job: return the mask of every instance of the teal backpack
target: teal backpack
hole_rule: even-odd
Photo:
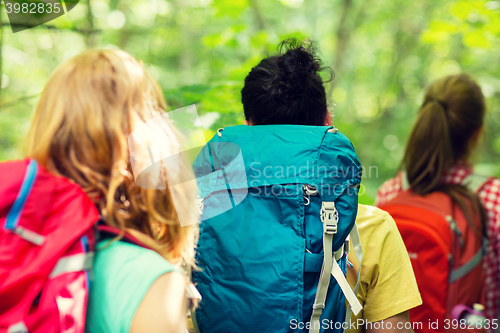
[[[200,270],[193,272],[193,279],[203,298],[193,318],[195,329],[200,333],[267,332],[341,332],[347,328],[346,316],[360,311],[361,307],[357,298],[345,279],[350,234],[358,260],[363,261],[355,222],[362,168],[353,147],[348,139],[333,127],[286,125],[242,126],[220,129],[201,151],[193,165],[202,201],[202,211],[196,260]],[[346,296],[350,306],[346,315]]]

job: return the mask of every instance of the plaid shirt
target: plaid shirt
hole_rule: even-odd
[[[485,277],[485,314],[488,319],[500,318],[500,179],[495,178],[489,181],[480,189],[478,194],[487,212],[487,233],[490,242],[483,262]],[[378,191],[376,199],[376,205],[378,206],[396,197],[397,194],[402,191],[402,173],[400,173],[394,178],[390,179],[383,184]],[[473,172],[471,167],[462,164],[458,164],[443,175],[443,182],[451,184],[461,184],[466,177]]]

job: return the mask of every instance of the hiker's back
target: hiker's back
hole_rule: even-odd
[[[200,332],[275,332],[308,331],[324,258],[325,227],[330,221],[339,221],[329,247],[333,252],[341,248],[354,223],[357,210],[357,186],[360,181],[360,164],[348,139],[334,129],[316,126],[270,125],[266,126],[237,126],[224,129],[205,146],[195,162],[194,167],[204,204],[197,255],[200,272],[194,272],[194,279],[204,299],[195,313]],[[346,309],[343,296],[333,278],[328,287],[328,294],[321,319],[329,319],[326,332],[341,331]],[[336,259],[345,275],[346,256],[339,252]],[[330,268],[325,273],[330,277]]]
[[[475,186],[463,182],[472,172],[472,164],[470,159],[477,147],[484,129],[486,109],[485,98],[478,83],[471,77],[465,74],[457,74],[441,78],[430,84],[423,95],[423,102],[418,111],[416,120],[408,138],[401,164],[405,176],[399,175],[383,184],[377,195],[377,205],[385,205],[397,193],[406,187],[414,193],[427,197],[439,192],[451,197],[454,205],[460,207],[460,212],[450,208],[447,201],[438,207],[440,218],[433,224],[422,216],[415,216],[415,220],[423,220],[416,225],[426,225],[440,229],[439,233],[436,237],[445,237],[443,248],[450,252],[454,262],[449,264],[443,258],[440,270],[435,272],[443,281],[441,292],[429,293],[433,303],[441,303],[439,313],[450,312],[450,307],[443,304],[444,291],[447,287],[446,275],[449,269],[450,287],[446,296],[454,295],[466,301],[466,293],[476,294],[481,285],[485,288],[484,298],[485,315],[488,320],[500,319],[500,296],[497,292],[499,267],[497,257],[499,245],[497,237],[496,212],[491,215],[488,210],[494,209],[497,191],[486,193]],[[475,276],[475,281],[466,282],[464,288],[459,287],[455,290],[457,272],[467,272],[471,267],[477,267],[481,260],[481,234],[492,236],[487,251],[484,275],[488,275],[484,280],[479,272],[480,268],[476,268],[463,276],[467,280],[469,275]],[[424,292],[424,305],[429,303],[425,295],[425,290],[437,287],[432,278],[426,281],[420,279],[419,284]],[[440,198],[432,198],[426,203],[426,207],[433,207]],[[436,249],[435,257],[443,257],[443,252]],[[471,262],[466,267],[456,266],[465,262]],[[468,223],[462,223],[462,213]],[[456,235],[459,229],[462,236]],[[432,266],[436,262],[428,262]],[[429,283],[424,287],[420,284]],[[451,232],[450,227],[456,231]],[[466,305],[472,307],[470,303]]]
[[[110,320],[112,328],[89,326],[90,330],[101,333],[118,331],[131,332],[184,332],[186,324],[185,277],[177,273],[161,274],[170,271],[167,259],[176,264],[184,259],[189,265],[194,263],[194,228],[180,226],[180,215],[191,210],[193,201],[187,200],[174,204],[168,182],[163,178],[167,172],[163,163],[139,156],[142,151],[158,153],[157,145],[176,155],[179,146],[170,124],[165,119],[166,103],[157,83],[133,57],[122,51],[92,49],[65,61],[52,74],[42,92],[27,136],[26,155],[48,171],[33,177],[31,171],[38,169],[19,164],[11,167],[12,172],[0,171],[0,216],[5,224],[0,234],[0,333],[33,333],[82,332],[84,327],[88,284],[93,276],[100,279],[95,285],[107,292],[126,290],[133,294],[134,302],[124,313],[109,311],[104,307],[97,316],[94,311],[87,311],[89,322],[99,321],[102,315],[120,314]],[[84,270],[93,262],[85,252],[92,249],[93,239],[77,238],[86,230],[94,230],[94,224],[99,220],[106,226],[119,230],[113,237],[131,234],[154,252],[155,258],[164,261],[164,265],[156,265],[155,276],[147,271],[139,286],[121,275],[121,270],[98,265],[99,272],[88,274]],[[192,170],[178,158],[177,175],[182,178],[192,178]],[[194,198],[196,190],[188,185],[174,192],[186,198]],[[168,139],[146,147],[145,134]],[[136,178],[145,174],[151,186],[147,188]],[[80,211],[86,209],[93,218],[82,220]],[[135,264],[134,258],[115,258]],[[80,253],[72,252],[71,240]],[[136,312],[132,314],[131,307],[138,304]],[[144,266],[137,265],[135,273]],[[103,300],[93,293],[91,297]]]
[[[175,266],[170,263],[154,251],[135,244],[132,242],[114,241],[110,238],[103,239],[96,246],[95,270],[94,275],[95,281],[92,287],[87,314],[86,332],[104,332],[113,333],[129,331],[135,314],[139,306],[152,284],[161,276],[176,270]],[[119,236],[120,230],[115,230]]]
[[[481,262],[483,255],[483,229],[478,216],[472,216],[470,223],[463,211],[452,199],[449,195],[437,191],[424,196],[420,196],[407,190],[399,194],[392,200],[379,207],[390,213],[395,220],[409,254],[423,301],[422,305],[409,311],[412,322],[423,323],[422,328],[418,327],[414,330],[420,332],[443,331],[452,328],[452,309],[459,304],[471,306],[476,303],[481,303],[484,290],[483,273]],[[432,328],[429,323],[436,323]]]

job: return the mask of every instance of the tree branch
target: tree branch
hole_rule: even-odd
[[[344,54],[346,49],[352,33],[360,24],[363,18],[369,0],[365,0],[364,4],[362,6],[359,10],[353,22],[352,26],[348,25],[347,20],[350,11],[352,7],[352,0],[344,0],[343,5],[341,16],[337,30],[336,37],[337,41],[337,45],[336,52],[333,65],[336,73],[340,72],[342,67],[342,63],[344,58]],[[330,82],[330,88],[327,95],[330,100],[331,96],[335,87],[335,81]]]
[[[77,32],[83,34],[90,34],[99,33],[102,31],[99,29],[89,29],[69,28],[59,28],[55,26],[51,25],[39,25],[34,27],[26,24],[14,23],[12,24],[8,22],[2,22],[0,25],[4,26],[19,27],[31,28],[40,27],[44,27],[53,30],[68,30]]]
[[[257,0],[249,0],[252,7],[255,19],[257,24],[258,30],[265,30],[265,24],[259,7],[257,3]]]
[[[87,33],[87,48],[91,48],[94,47],[95,43],[95,35],[90,31],[94,31],[93,15],[91,5],[91,0],[88,0],[87,3],[87,10],[89,25],[89,29]]]
[[[391,75],[388,76],[384,85],[380,85],[380,90],[379,97],[392,84],[397,84],[397,78],[399,78],[402,64],[402,60],[414,52],[415,48],[419,46],[420,44],[419,38],[422,32],[425,28],[425,24],[422,23],[414,27],[413,32],[413,38],[403,38],[408,36],[399,30],[394,36],[394,43],[397,56],[396,60],[390,69]],[[399,89],[396,98],[396,105],[398,105],[406,99],[404,89]],[[380,97],[379,100],[379,107],[382,112],[382,117],[390,117],[390,108],[382,108],[380,104]],[[433,6],[429,4],[422,9],[424,12],[428,12]],[[398,22],[401,26],[403,23],[400,18]],[[397,9],[402,13],[402,7]]]
[[[5,36],[3,33],[3,27],[2,16],[2,12],[0,12],[0,103],[2,99],[2,93],[3,69],[3,60],[2,49],[3,43]]]
[[[0,105],[0,110],[4,108],[11,107],[11,106],[24,101],[37,97],[41,94],[39,92],[38,94],[27,96],[22,97],[18,99],[7,103],[1,104]]]

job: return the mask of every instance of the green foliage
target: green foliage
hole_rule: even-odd
[[[293,37],[314,39],[325,64],[334,67],[336,78],[326,86],[336,126],[351,139],[365,168],[376,167],[362,179],[366,190],[359,201],[372,204],[377,187],[386,179],[394,175],[402,156],[406,140],[422,98],[422,91],[428,83],[442,76],[462,72],[470,73],[479,81],[488,100],[488,111],[484,139],[474,158],[478,170],[499,175],[500,140],[497,134],[500,129],[500,63],[498,59],[500,48],[500,2],[481,0],[469,1],[429,0],[415,1],[401,0],[387,1],[373,0],[337,1],[315,0],[282,0],[278,1],[246,0],[90,0],[90,8],[84,0],[67,14],[41,27],[14,34],[5,26],[2,31],[3,88],[0,92],[0,160],[21,156],[17,147],[27,129],[33,108],[46,80],[59,63],[89,47],[121,48],[143,61],[149,71],[163,87],[170,110],[196,103],[198,111],[202,116],[216,111],[220,116],[204,131],[208,138],[220,127],[241,124],[243,117],[240,92],[246,75],[264,57],[276,52],[276,46],[283,39]],[[84,32],[90,29],[99,30],[90,37]],[[1,7],[3,23],[8,18]]]
[[[243,11],[249,6],[249,1],[245,0],[215,0],[213,4],[214,7],[217,8],[217,16],[229,15],[233,18],[237,18],[241,13]]]

